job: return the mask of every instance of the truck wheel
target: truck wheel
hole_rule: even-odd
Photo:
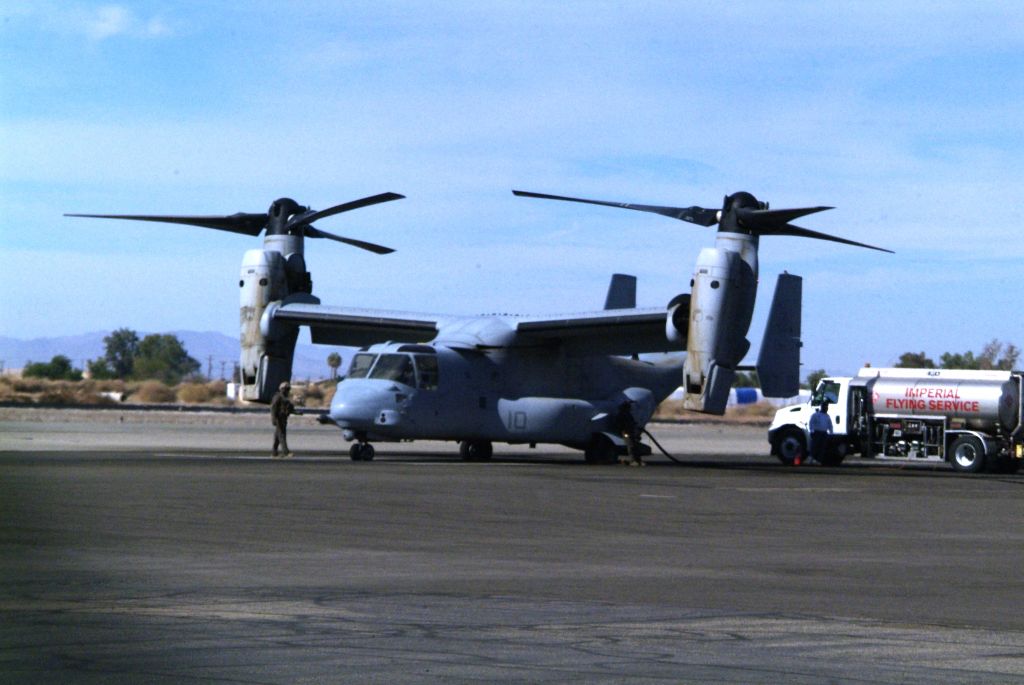
[[[845,440],[834,442],[828,446],[822,458],[822,465],[829,466],[837,466],[841,464],[849,452],[849,445]]]
[[[791,428],[782,432],[778,439],[775,452],[779,460],[786,465],[792,465],[798,456],[802,459],[806,456],[806,441],[803,431]]]
[[[981,441],[971,435],[962,435],[953,442],[950,451],[950,462],[954,470],[965,473],[976,473],[984,469],[985,463],[985,453]]]

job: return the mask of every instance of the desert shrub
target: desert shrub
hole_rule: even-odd
[[[116,392],[125,393],[127,390],[127,385],[123,380],[117,379],[106,380],[92,379],[84,382],[91,384],[90,387],[94,388],[97,393],[106,392]]]
[[[201,383],[182,383],[177,390],[177,400],[182,403],[189,404],[197,404],[204,403],[210,398],[210,394],[206,385]]]
[[[13,381],[13,388],[16,393],[41,393],[48,389],[51,381],[35,378],[18,378]]]
[[[139,383],[131,394],[131,400],[136,402],[147,403],[170,403],[174,402],[176,398],[174,390],[163,383],[155,380],[149,380]]]
[[[54,384],[46,388],[37,396],[37,402],[45,404],[50,404],[65,405],[74,404],[74,394],[73,390],[63,385]]]
[[[300,390],[303,406],[315,408],[329,406],[337,387],[337,382],[332,380],[328,380],[315,383],[311,383],[305,386]]]
[[[297,404],[306,407],[320,407],[323,396],[322,390],[315,384],[310,383],[300,388],[297,394],[298,399]]]
[[[227,382],[222,380],[215,380],[207,383],[206,384],[211,399],[226,398],[227,386]]]
[[[70,382],[52,382],[35,398],[39,403],[65,405],[84,405],[107,404],[113,401],[102,396],[94,387],[82,383]]]
[[[754,404],[733,406],[727,408],[723,418],[746,422],[768,420],[774,417],[777,408],[765,400]],[[667,400],[661,403],[655,413],[655,418],[662,420],[692,419],[697,418],[704,420],[715,420],[719,418],[713,415],[706,415],[684,410],[682,400]]]
[[[190,404],[230,404],[230,400],[226,400],[226,381],[214,381],[205,383],[182,383],[177,390],[177,398],[179,402]]]
[[[664,400],[658,407],[655,413],[654,417],[658,419],[678,419],[683,413],[682,407],[684,403],[680,400]]]

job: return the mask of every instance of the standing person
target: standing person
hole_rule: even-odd
[[[290,385],[287,381],[281,383],[278,392],[273,396],[270,408],[272,420],[275,431],[272,453],[272,458],[277,458],[279,444],[285,457],[290,457],[294,454],[289,450],[286,437],[288,417],[295,412],[295,408],[289,397]]]
[[[637,424],[632,412],[633,401],[627,399],[620,404],[614,420],[615,427],[627,443],[628,461],[621,458],[620,463],[635,466],[643,466],[644,464],[640,456],[640,428]]]
[[[829,402],[823,401],[810,419],[808,427],[810,432],[810,450],[811,458],[819,463],[825,463],[823,458],[828,445],[829,437],[833,432],[832,419],[828,414]]]

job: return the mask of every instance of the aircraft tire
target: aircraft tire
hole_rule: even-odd
[[[465,440],[460,443],[460,456],[465,461],[489,461],[493,455],[493,446],[491,442],[482,440]]]
[[[778,438],[775,451],[776,455],[781,462],[786,465],[792,465],[798,456],[802,458],[806,456],[807,452],[805,437],[803,431],[793,428],[785,430]]]
[[[586,463],[593,464],[607,464],[616,463],[618,459],[618,451],[614,443],[605,435],[598,434],[594,436],[590,443],[585,449],[584,454]]]
[[[350,458],[354,461],[372,461],[375,455],[375,449],[370,443],[354,443],[350,448]]]
[[[955,471],[966,473],[976,473],[982,471],[985,466],[986,458],[983,446],[980,440],[970,435],[960,435],[953,443],[950,449],[950,462]]]

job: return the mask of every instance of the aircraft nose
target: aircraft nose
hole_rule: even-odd
[[[383,412],[393,409],[394,401],[394,392],[373,382],[357,380],[353,382],[343,380],[338,386],[331,404],[330,417],[339,427],[366,430],[380,423],[379,418]]]

